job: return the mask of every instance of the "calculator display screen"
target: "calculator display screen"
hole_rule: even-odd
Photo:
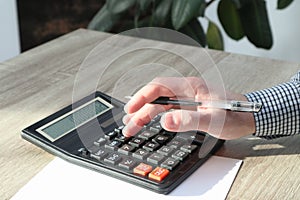
[[[38,132],[48,139],[53,142],[65,135],[76,129],[78,127],[99,116],[112,108],[113,106],[99,97],[97,97],[91,101],[79,107],[48,123],[41,127],[36,130]]]

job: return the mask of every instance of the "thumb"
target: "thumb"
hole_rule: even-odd
[[[196,111],[182,110],[175,110],[177,111],[168,112],[164,114],[161,118],[161,124],[164,129],[169,131],[176,132],[183,132],[191,130],[200,130],[204,131],[208,129],[210,118],[211,117],[207,117],[205,113],[201,113]]]

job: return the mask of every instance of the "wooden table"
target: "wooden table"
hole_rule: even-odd
[[[300,69],[299,64],[210,50],[200,50],[196,47],[153,41],[142,42],[136,38],[120,37],[109,42],[110,34],[80,29],[26,52],[12,59],[0,64],[0,147],[0,199],[9,199],[36,174],[53,159],[52,155],[20,138],[20,133],[22,129],[61,108],[70,104],[73,99],[86,94],[95,89],[95,84],[97,89],[120,98],[133,92],[155,76],[176,75],[195,75],[193,68],[188,62],[173,53],[164,51],[164,49],[179,49],[186,58],[201,65],[195,73],[203,73],[208,80],[215,80],[217,69],[226,89],[244,93],[268,87],[286,81]],[[244,163],[228,195],[227,199],[300,199],[300,136],[296,136],[272,140],[264,140],[252,136],[231,141],[227,141],[217,153],[217,155],[233,158],[243,159]],[[94,67],[103,63],[107,59],[112,59],[111,50],[119,50],[120,55],[106,68]],[[135,46],[141,48],[135,51],[126,52],[122,55],[122,49]],[[155,45],[158,49],[142,48],[146,45]],[[90,76],[93,81],[98,77],[98,82],[88,85]],[[82,87],[79,82],[85,80],[87,86]],[[99,47],[98,43],[101,41],[105,41]],[[97,45],[99,52],[94,50]],[[115,42],[119,40],[123,42]]]

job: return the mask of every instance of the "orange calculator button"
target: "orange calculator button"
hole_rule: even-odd
[[[156,167],[149,175],[149,179],[155,180],[160,182],[161,181],[169,174],[169,170],[164,168],[158,167]]]
[[[152,166],[142,163],[141,162],[138,166],[133,169],[133,171],[135,174],[139,174],[140,175],[145,176],[151,172],[152,170]]]

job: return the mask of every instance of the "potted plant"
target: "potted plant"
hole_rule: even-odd
[[[96,30],[117,33],[134,28],[145,27],[162,27],[176,30],[188,35],[198,42],[201,46],[220,50],[224,50],[223,38],[219,27],[204,14],[206,10],[215,0],[206,1],[204,0],[106,0],[105,4],[93,18],[87,28]],[[231,39],[238,40],[245,37],[258,48],[270,49],[273,44],[272,30],[270,26],[266,4],[265,0],[221,0],[218,2],[217,15],[225,32]],[[283,9],[290,5],[293,0],[277,0],[277,9]],[[205,32],[198,18],[205,18],[208,22],[208,27]]]

